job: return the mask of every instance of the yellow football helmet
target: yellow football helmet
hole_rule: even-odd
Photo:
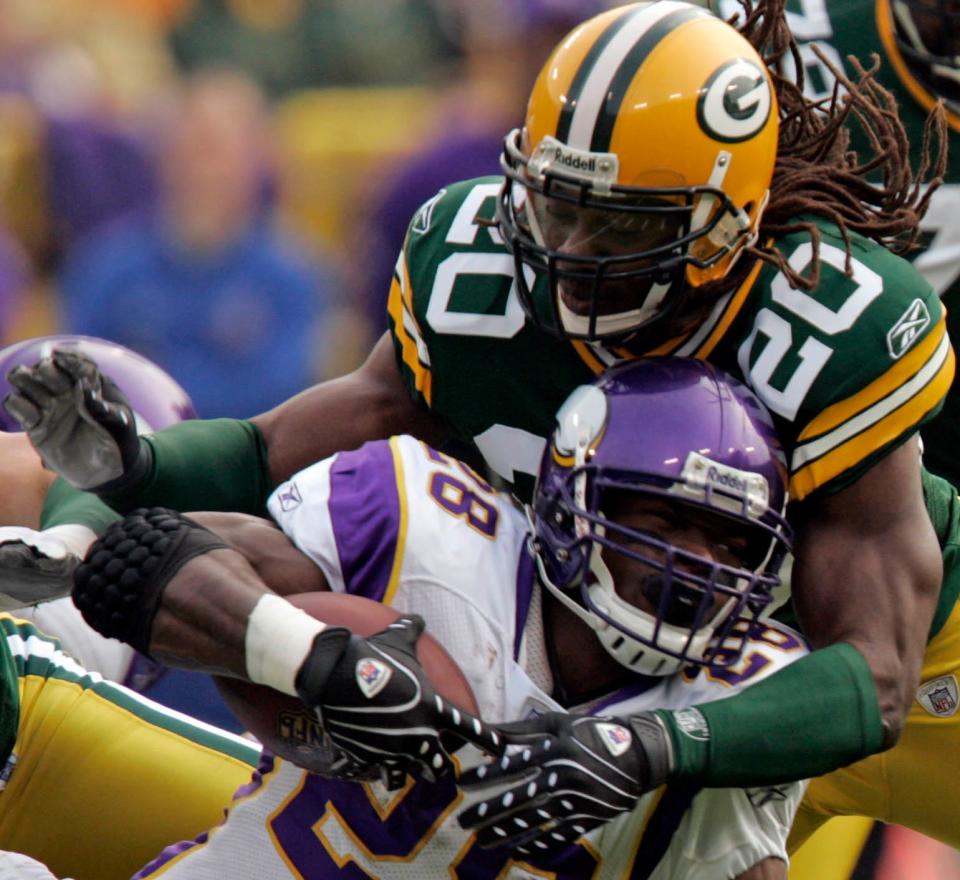
[[[882,43],[893,68],[912,96],[928,111],[939,99],[943,99],[951,128],[960,132],[960,0],[878,0],[876,12],[878,29]]]
[[[591,18],[573,30],[551,54],[532,89],[523,130],[513,130],[505,140],[501,163],[507,177],[497,205],[499,226],[517,264],[517,284],[526,312],[541,326],[565,337],[598,340],[623,338],[677,308],[690,290],[726,276],[745,246],[754,242],[767,197],[777,152],[778,112],[773,84],[762,58],[736,29],[701,7],[676,0],[660,0],[619,7]],[[523,272],[524,264],[547,276],[547,296],[535,295]]]

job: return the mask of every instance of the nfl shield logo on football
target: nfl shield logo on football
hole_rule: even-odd
[[[929,714],[939,717],[948,717],[954,715],[957,710],[960,694],[956,677],[952,673],[921,684],[917,694],[917,700]]]
[[[624,727],[617,724],[602,723],[598,725],[597,730],[606,746],[610,752],[614,757],[618,757],[628,750],[631,744],[631,733]]]
[[[376,659],[368,657],[358,660],[356,668],[356,677],[357,683],[363,693],[368,699],[373,697],[385,687],[392,675],[392,670],[387,665]]]

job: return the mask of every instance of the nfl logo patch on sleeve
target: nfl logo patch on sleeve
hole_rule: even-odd
[[[939,717],[948,717],[954,715],[958,706],[958,688],[957,679],[952,673],[921,684],[917,692],[917,700],[926,711],[932,715]]]

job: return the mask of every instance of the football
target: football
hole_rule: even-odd
[[[229,677],[214,676],[217,687],[227,706],[249,733],[276,755],[313,772],[323,773],[329,766],[332,756],[326,749],[316,714],[298,699],[268,687]],[[328,624],[343,626],[362,636],[370,636],[382,630],[401,615],[393,608],[359,596],[329,592],[312,592],[285,597],[293,604]],[[426,630],[417,643],[417,655],[429,679],[441,695],[462,709],[477,715],[478,708],[470,685],[457,664],[437,641]]]

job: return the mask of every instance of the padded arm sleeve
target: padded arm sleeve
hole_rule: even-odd
[[[266,445],[260,430],[249,421],[228,419],[186,421],[144,438],[152,454],[152,462],[143,479],[134,487],[103,497],[110,506],[124,514],[138,507],[164,506],[184,511],[203,510],[234,511],[266,516],[266,501],[271,489]]]
[[[883,728],[875,685],[865,658],[852,645],[840,643],[815,651],[773,675],[730,698],[685,710],[660,712],[670,731],[675,749],[674,777],[695,779],[707,786],[744,787],[774,784],[818,776],[854,762],[882,749]]]

